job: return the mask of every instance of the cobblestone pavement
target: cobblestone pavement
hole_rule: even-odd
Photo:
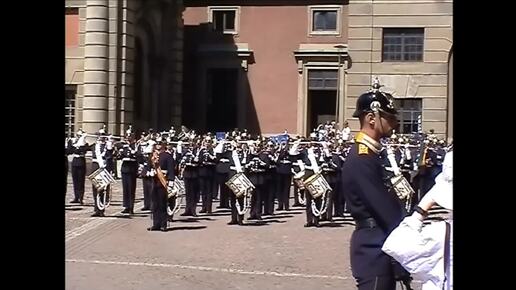
[[[91,218],[93,207],[91,183],[86,180],[85,205],[72,205],[68,203],[73,197],[72,183],[70,178],[65,205],[66,225],[65,230],[66,252],[66,290],[161,289],[210,289],[214,290],[237,289],[356,289],[349,265],[349,242],[353,227],[351,218],[337,218],[332,225],[324,221],[322,228],[304,228],[305,217],[303,208],[295,208],[288,211],[276,211],[274,216],[265,216],[262,222],[249,221],[247,226],[226,225],[231,217],[228,209],[215,209],[219,201],[214,201],[212,214],[200,214],[197,218],[177,216],[167,232],[149,232],[145,229],[151,224],[149,212],[141,212],[143,194],[140,179],[137,184],[135,214],[131,216],[121,214],[122,194],[120,179],[113,188],[113,200],[107,209],[105,218]]]

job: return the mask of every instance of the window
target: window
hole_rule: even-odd
[[[336,31],[337,23],[337,11],[314,11],[313,20],[313,31]]]
[[[394,99],[395,106],[398,111],[399,127],[395,131],[403,134],[408,134],[416,132],[420,129],[420,124],[422,116],[422,99],[414,99]]]
[[[314,6],[309,8],[310,26],[310,34],[323,34],[338,35],[340,32],[340,20],[341,8],[338,6]]]
[[[403,28],[399,29],[383,28],[383,61],[423,61],[423,54],[424,32],[424,28]]]
[[[238,7],[209,7],[209,20],[212,24],[213,30],[225,34],[236,34],[238,29]]]
[[[337,90],[337,86],[338,72],[337,70],[309,70],[308,75],[308,82],[309,90]]]
[[[75,97],[77,89],[76,85],[67,85],[65,88],[65,135],[68,137],[73,137],[75,130]]]

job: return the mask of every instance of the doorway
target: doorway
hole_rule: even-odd
[[[323,124],[327,121],[331,121],[335,120],[336,98],[336,91],[326,90],[309,90],[308,95],[308,130],[309,130],[308,134],[314,130],[319,124]]]
[[[206,103],[207,109],[206,130],[210,132],[229,131],[237,126],[237,95],[238,69],[230,68],[215,68],[207,70],[207,99]]]
[[[308,70],[307,113],[307,136],[320,124],[330,121],[335,120],[336,110],[337,91],[338,81],[337,82],[338,74],[338,70],[326,70],[328,69],[321,70]]]

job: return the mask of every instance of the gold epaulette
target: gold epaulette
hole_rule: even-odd
[[[358,146],[358,154],[361,155],[365,155],[369,154],[369,149],[366,145],[359,143]]]

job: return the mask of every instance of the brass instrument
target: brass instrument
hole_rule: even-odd
[[[156,177],[157,175],[158,179],[162,185],[165,189],[168,189],[168,186],[166,178],[161,169],[159,165],[159,151],[155,150],[154,149],[151,159],[152,165],[156,172]]]
[[[121,136],[107,135],[94,134],[84,133],[80,136],[95,138],[99,138],[101,137],[115,139],[120,140],[126,137]]]
[[[156,172],[156,175],[162,186],[166,189],[167,193],[167,197],[170,198],[175,197],[176,195],[182,191],[184,192],[184,182],[182,185],[177,182],[173,183],[172,187],[169,187],[168,184],[166,176],[163,173],[159,165],[159,151],[155,150],[156,151],[153,151],[151,159],[152,165]]]

